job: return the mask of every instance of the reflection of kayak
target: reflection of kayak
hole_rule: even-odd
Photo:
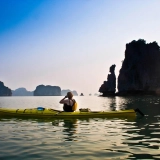
[[[13,117],[20,117],[37,118],[73,118],[71,117],[76,118],[86,117],[90,118],[99,117],[117,118],[124,117],[124,118],[131,117],[135,117],[136,115],[137,110],[132,109],[128,110],[112,111],[83,111],[67,112],[51,109],[44,108],[40,107],[36,108],[28,109],[10,109],[0,108],[0,117],[8,117],[6,116]]]

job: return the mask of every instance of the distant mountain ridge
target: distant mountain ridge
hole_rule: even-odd
[[[15,90],[12,90],[12,96],[33,96],[33,91],[27,91],[26,88],[19,88]]]
[[[62,90],[61,89],[59,86],[43,85],[38,85],[34,91],[28,91],[26,88],[22,87],[18,88],[14,90],[9,89],[8,87],[4,86],[4,83],[0,81],[0,96],[62,96],[60,95],[64,96],[68,93],[66,92],[72,92],[74,96],[78,96],[77,90],[76,92],[75,90],[71,91],[70,89],[66,89]]]
[[[67,92],[72,92],[74,96],[78,96],[78,95],[77,91],[74,90],[72,91],[68,89],[64,90],[62,90],[61,93],[62,96],[66,96]]]
[[[12,96],[33,96],[34,95],[34,91],[27,91],[27,89],[23,87],[13,90],[12,91]],[[53,90],[56,88],[52,88],[54,86],[51,86],[51,88],[49,86],[48,89],[45,89],[45,94],[43,89],[43,91],[40,91],[40,89],[38,89],[39,91],[38,90],[39,93],[37,94],[41,95],[45,95],[43,96],[49,95],[47,96],[53,95],[54,97],[54,94],[50,92],[55,92]],[[58,93],[59,97],[60,95],[64,96],[68,93],[66,92],[72,92],[74,96],[78,96],[78,95],[77,91],[74,90],[72,91],[68,89],[64,89],[66,90],[61,90],[61,94]],[[41,87],[45,85],[40,85]],[[36,89],[35,91],[37,92]],[[56,87],[55,85],[54,87]]]

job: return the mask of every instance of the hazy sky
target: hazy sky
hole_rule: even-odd
[[[24,86],[27,90],[32,91],[40,84],[56,86],[60,86],[63,89],[69,89],[74,90],[85,95],[97,93],[99,88],[109,73],[109,68],[112,64],[116,64],[116,76],[118,76],[121,65],[124,58],[125,44],[130,42],[133,40],[144,39],[148,42],[156,41],[160,44],[160,0],[0,0],[0,81],[4,82],[5,85],[13,90]]]

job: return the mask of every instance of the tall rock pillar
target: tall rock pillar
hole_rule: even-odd
[[[102,95],[105,96],[110,96],[115,95],[116,87],[116,82],[115,69],[116,65],[115,64],[111,66],[110,69],[110,73],[112,74],[108,74],[107,81],[104,81],[104,82],[99,89],[99,92],[104,94]]]

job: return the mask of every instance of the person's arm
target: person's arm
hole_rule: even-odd
[[[65,97],[66,98],[68,97],[66,96],[62,99],[61,99],[59,103],[62,104],[64,104]]]

